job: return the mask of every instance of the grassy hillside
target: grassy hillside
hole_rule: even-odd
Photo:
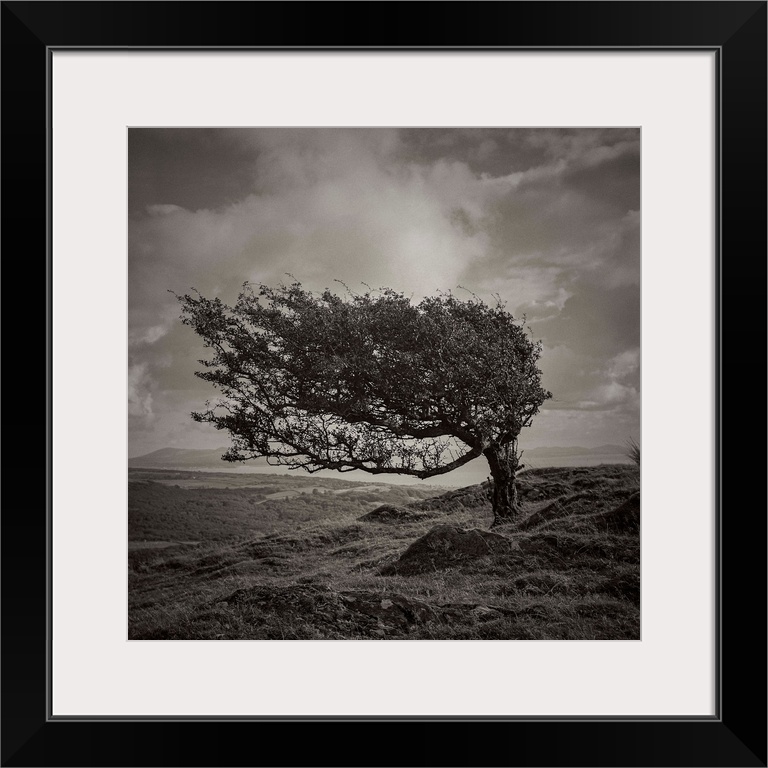
[[[315,478],[309,475],[251,475],[164,470],[129,470],[129,538],[131,549],[154,542],[216,542],[233,538],[246,538],[277,530],[292,529],[296,523],[361,514],[381,504],[401,504],[430,497],[435,493],[435,488],[410,486],[393,486],[381,483],[364,484],[337,479]]]
[[[261,484],[248,487],[240,474],[228,489],[219,475],[216,487],[181,487],[185,483],[207,483],[202,474],[131,475],[129,533],[133,546],[129,552],[129,637],[142,639],[639,639],[639,470],[633,465],[608,466],[532,470],[519,475],[523,513],[515,524],[488,532],[491,514],[485,486],[479,485],[425,499],[434,489],[385,485],[357,486],[342,481],[262,476],[247,479]],[[306,486],[290,485],[300,479]]]

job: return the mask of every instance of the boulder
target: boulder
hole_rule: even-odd
[[[396,562],[382,569],[382,575],[413,575],[459,565],[491,555],[506,555],[518,547],[513,541],[502,535],[478,529],[465,530],[455,526],[439,525],[411,544]]]
[[[426,623],[437,619],[438,615],[430,605],[420,600],[393,593],[374,593],[366,591],[349,591],[339,593],[347,610],[376,622],[377,628],[385,631],[395,629],[407,629],[409,625]]]

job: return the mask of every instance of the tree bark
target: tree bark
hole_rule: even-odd
[[[483,451],[488,461],[491,474],[492,486],[491,490],[492,496],[493,521],[491,527],[507,524],[515,520],[520,511],[516,484],[515,479],[519,464],[519,457],[517,453],[517,440],[502,445],[498,444],[492,444]]]

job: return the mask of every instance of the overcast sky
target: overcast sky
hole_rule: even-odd
[[[292,275],[310,289],[339,288],[335,278],[354,288],[387,286],[419,298],[460,285],[491,303],[498,293],[516,317],[525,314],[536,338],[543,341],[543,385],[554,394],[521,437],[522,447],[617,444],[640,437],[640,129],[226,129],[133,129],[129,130],[129,456],[137,456],[166,446],[207,448],[227,445],[226,436],[209,425],[195,424],[188,415],[216,392],[193,374],[206,352],[192,330],[178,322],[179,307],[169,290],[181,293],[193,288],[231,303],[245,280],[276,284]]]

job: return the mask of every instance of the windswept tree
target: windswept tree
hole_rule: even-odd
[[[542,388],[537,363],[542,350],[499,302],[493,307],[478,299],[460,300],[448,292],[413,304],[408,297],[391,289],[339,296],[328,290],[316,295],[296,283],[275,288],[246,283],[233,307],[195,293],[177,297],[182,305],[181,321],[192,328],[214,353],[196,375],[215,386],[223,397],[191,417],[230,433],[232,444],[223,459],[234,462],[265,456],[271,464],[316,471],[323,469],[430,477],[448,473],[482,455],[487,459],[492,480],[493,526],[512,520],[519,510],[515,478],[519,465],[518,438],[551,394]]]

